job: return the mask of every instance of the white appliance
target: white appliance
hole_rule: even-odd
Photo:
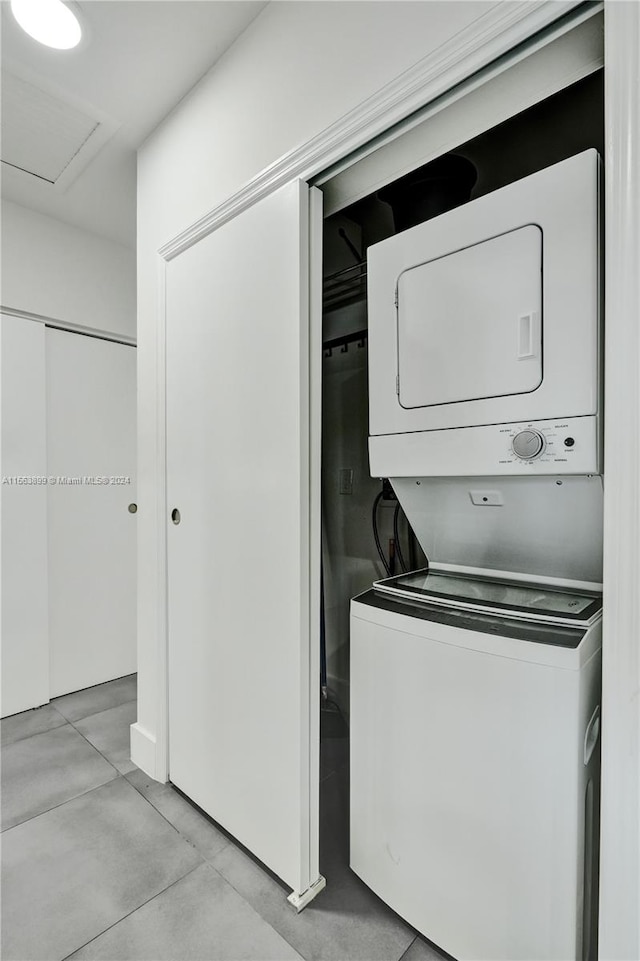
[[[595,916],[599,779],[600,597],[596,591],[558,581],[546,584],[433,569],[391,579],[351,602],[351,867],[382,899],[433,942],[460,961],[541,961],[595,958]]]
[[[374,891],[410,923],[459,961],[582,961],[596,957],[602,541],[602,487],[599,424],[600,359],[599,158],[593,149],[439,216],[368,249],[370,465],[372,475],[389,477],[430,564],[429,569],[384,581],[351,602],[351,867]]]
[[[368,281],[371,473],[387,477],[512,474],[597,474],[600,468],[599,407],[599,335],[600,281],[599,154],[589,150],[432,219],[368,248]]]

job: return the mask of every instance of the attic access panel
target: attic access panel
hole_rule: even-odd
[[[542,231],[538,226],[531,224],[402,271],[397,281],[398,399],[401,406],[408,409],[526,393],[535,390],[542,381]]]
[[[2,139],[0,157],[5,185],[28,186],[39,190],[61,192],[68,188],[113,135],[120,125],[90,104],[85,103],[56,87],[47,80],[22,71],[14,66],[10,72],[5,66],[2,73],[1,122]]]
[[[7,72],[3,80],[2,103],[2,158],[3,162],[49,182],[54,183],[79,150],[99,125],[98,121],[37,87]]]

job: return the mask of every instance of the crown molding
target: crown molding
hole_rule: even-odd
[[[309,141],[287,153],[266,168],[236,193],[193,223],[160,248],[158,253],[164,260],[169,261],[196,243],[206,235],[292,179],[309,180],[426,104],[434,100],[551,24],[582,5],[578,0],[534,0],[520,3],[498,3],[456,35]]]

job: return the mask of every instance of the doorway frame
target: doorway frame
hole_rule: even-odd
[[[603,742],[600,957],[612,959],[638,958],[640,939],[635,911],[640,898],[640,829],[637,821],[640,801],[640,598],[636,595],[640,576],[640,330],[640,285],[635,268],[640,259],[640,183],[634,173],[640,169],[640,71],[636,56],[640,41],[640,3],[610,2],[605,4],[605,137],[606,295],[607,327],[605,335],[605,459],[606,463],[604,559],[605,643],[603,670]],[[165,393],[165,275],[168,262],[248,207],[292,179],[311,180],[370,141],[577,8],[578,0],[537,0],[531,3],[498,3],[488,13],[315,138],[274,163],[241,190],[183,230],[157,251],[159,306],[156,330],[157,379],[155,385],[157,506],[154,557],[157,576],[157,607],[154,615],[158,630],[155,682],[158,699],[155,734],[136,724],[132,726],[132,751],[139,764],[161,782],[168,776],[166,462]]]

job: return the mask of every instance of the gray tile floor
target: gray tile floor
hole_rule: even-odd
[[[156,783],[135,767],[129,759],[129,727],[136,715],[134,675],[60,698],[44,707],[2,720],[2,961],[61,961],[65,958],[112,961],[322,961],[438,961],[443,957],[383,904],[348,868],[348,745],[342,736],[323,740],[321,774],[321,870],[327,879],[327,889],[299,916],[286,901],[286,890],[172,786]]]

